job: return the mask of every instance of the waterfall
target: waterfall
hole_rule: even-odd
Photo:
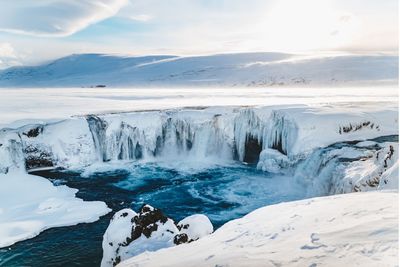
[[[283,154],[288,155],[290,149],[293,145],[296,140],[297,136],[298,130],[297,124],[292,120],[285,114],[281,112],[276,111],[272,111],[269,119],[267,124],[265,125],[263,137],[264,137],[263,143],[265,146],[263,147],[271,148],[279,151]]]
[[[253,109],[246,109],[241,111],[235,118],[234,123],[234,131],[235,145],[239,160],[242,161],[252,163],[257,163],[260,153],[263,149],[270,148],[277,150],[287,156],[297,137],[298,128],[295,122],[287,115],[281,112],[272,111],[268,119],[261,119]]]
[[[12,170],[25,170],[25,162],[22,143],[20,135],[16,133],[7,133],[0,137],[0,156],[1,160],[0,165],[0,173],[7,173]]]
[[[105,153],[107,160],[130,160],[141,159],[143,156],[143,150],[141,144],[140,145],[141,134],[137,127],[133,127],[123,122],[122,121],[117,131],[113,132],[111,136],[107,137],[106,144],[106,149]]]
[[[297,125],[284,114],[273,111],[263,119],[257,114],[255,109],[246,108],[228,115],[217,114],[199,119],[195,116],[181,116],[177,113],[167,112],[158,114],[158,118],[151,117],[155,123],[151,124],[143,123],[139,120],[141,114],[137,113],[124,116],[88,116],[87,121],[99,161],[120,160],[135,160],[154,157],[175,158],[181,156],[200,159],[210,157],[216,157],[221,159],[230,160],[236,158],[240,161],[256,164],[263,149],[270,148],[277,150],[284,154],[288,153],[297,133]],[[139,116],[132,121],[131,117]]]
[[[256,157],[258,160],[259,153],[261,152],[261,148],[263,144],[263,140],[262,135],[264,127],[264,124],[261,120],[252,109],[247,109],[240,111],[238,115],[234,118],[234,138],[236,151],[239,161],[246,161],[250,158]]]
[[[89,128],[92,135],[93,140],[95,149],[97,153],[98,159],[100,161],[108,161],[106,150],[106,130],[107,126],[108,126],[106,122],[100,118],[96,116],[91,115],[86,118]]]
[[[155,138],[157,138],[157,145],[153,155],[158,156],[169,156],[173,155],[186,154],[192,149],[194,141],[195,135],[194,125],[184,119],[176,118],[168,117],[161,127],[161,134]]]

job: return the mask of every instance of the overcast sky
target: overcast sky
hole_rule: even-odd
[[[23,64],[33,64],[54,58],[74,53],[111,53],[140,55],[147,54],[166,54],[189,55],[251,51],[270,51],[316,53],[331,51],[360,53],[398,53],[398,0],[392,0],[11,0],[0,0],[0,68]]]

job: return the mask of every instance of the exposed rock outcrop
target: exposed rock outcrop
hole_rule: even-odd
[[[211,223],[205,215],[193,215],[184,219],[177,224],[160,210],[149,205],[143,205],[138,214],[130,209],[124,209],[115,213],[103,237],[103,258],[101,264],[102,267],[115,266],[121,261],[139,254],[145,251],[154,251],[160,249],[194,241],[213,232],[213,228]]]

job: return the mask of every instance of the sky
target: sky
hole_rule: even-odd
[[[263,51],[271,51],[308,54],[332,52],[357,53],[398,53],[398,13],[399,9],[397,0],[12,0],[0,0],[0,68],[6,68],[11,66],[35,64],[66,55],[80,53],[101,53],[131,55],[165,54],[184,55],[201,55],[206,54]]]

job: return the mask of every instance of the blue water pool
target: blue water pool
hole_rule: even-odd
[[[20,242],[8,248],[0,249],[0,266],[99,266],[102,255],[101,243],[103,234],[114,212],[127,207],[137,210],[145,203],[161,209],[168,216],[177,221],[189,215],[196,213],[202,213],[208,215],[216,229],[228,221],[242,216],[259,207],[280,202],[305,198],[304,190],[292,180],[291,176],[275,175],[257,171],[254,167],[240,164],[231,164],[206,168],[178,168],[156,163],[131,163],[127,162],[117,167],[111,165],[96,171],[74,172],[60,170],[40,171],[33,173],[50,179],[55,185],[65,184],[71,187],[79,189],[77,196],[85,200],[103,200],[113,211],[96,222],[88,224],[80,224],[75,226],[55,228],[44,231],[37,237]]]

